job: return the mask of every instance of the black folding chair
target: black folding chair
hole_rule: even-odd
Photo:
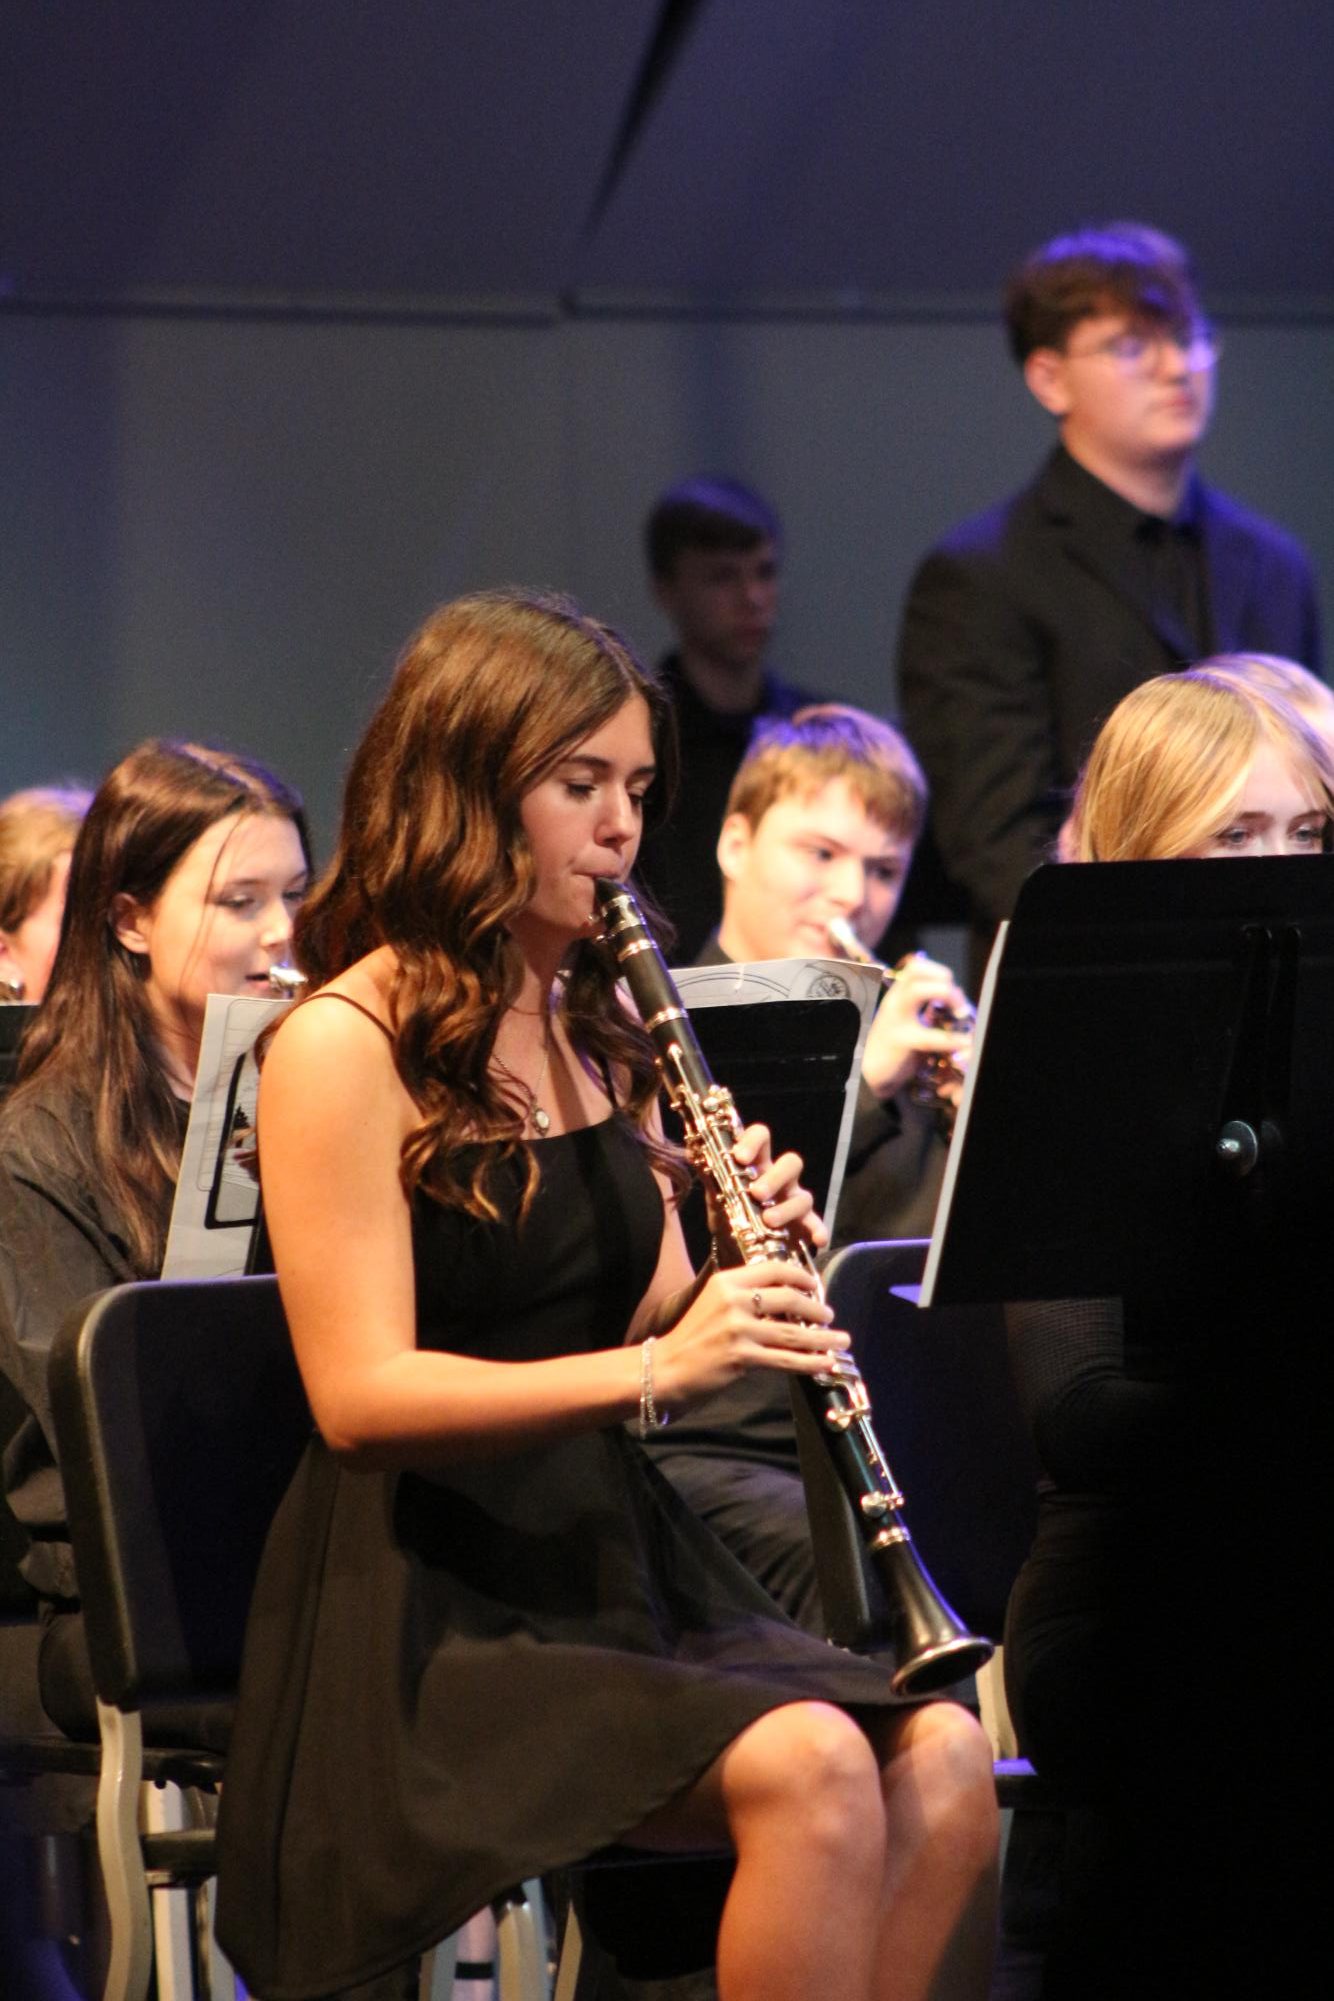
[[[4,1871],[9,1923],[30,1932],[33,1951],[39,1937],[57,1946],[72,1968],[84,1973],[94,1965],[103,1934],[86,1896],[84,1845],[76,1829],[90,1798],[101,1759],[98,1744],[74,1742],[43,1716],[37,1690],[41,1633],[37,1597],[18,1568],[28,1547],[28,1535],[0,1495],[0,1871]],[[26,1406],[6,1378],[0,1375],[0,1450],[6,1446],[26,1417]]]
[[[105,2001],[144,2001],[153,1960],[149,1891],[181,1886],[198,1891],[192,1942],[196,1993],[209,1993],[206,1883],[214,1872],[214,1829],[140,1834],[137,1800],[145,1771],[186,1788],[216,1789],[237,1684],[248,1608],[267,1530],[312,1429],[274,1278],[254,1278],[128,1284],[97,1295],[72,1314],[56,1340],[51,1365],[52,1400],[102,1735],[97,1834],[111,1917],[112,1949]],[[545,1961],[530,1898],[518,1889],[497,1903],[499,1992],[515,2001],[546,1993]],[[453,1967],[452,1950],[441,1955],[436,1992]],[[162,1749],[167,1724],[186,1740]]]
[[[269,1522],[311,1429],[274,1282],[240,1281],[126,1285],[97,1295],[71,1314],[54,1344],[51,1367],[52,1402],[99,1717],[98,1846],[112,1924],[107,2001],[138,2001],[147,1991],[153,1953],[148,1891],[165,1886],[202,1890],[213,1871],[212,1826],[140,1834],[139,1791],[146,1774],[190,1792],[215,1790],[220,1780],[250,1593]],[[197,1985],[205,1992],[208,1931],[197,1907],[194,1934]]]

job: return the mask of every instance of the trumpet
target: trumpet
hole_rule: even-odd
[[[904,1515],[905,1504],[874,1431],[868,1391],[855,1361],[832,1354],[827,1366],[813,1376],[795,1375],[792,1382],[810,1405],[884,1590],[896,1663],[891,1680],[897,1693],[921,1694],[943,1687],[978,1669],[994,1652],[990,1641],[970,1633],[939,1592],[917,1552]],[[800,1240],[768,1229],[750,1189],[750,1174],[735,1161],[733,1149],[742,1124],[730,1093],[713,1079],[670,974],[630,890],[606,878],[594,884],[608,942],[655,1050],[663,1085],[682,1124],[691,1165],[712,1188],[743,1263],[790,1258],[816,1271],[808,1247]]]
[[[298,998],[308,983],[307,976],[292,964],[275,964],[269,967],[268,979],[271,990],[275,996],[290,999]]]
[[[945,1094],[964,1082],[964,1072],[950,1052],[928,1052],[920,1058],[909,1093],[915,1103],[934,1107],[948,1137],[953,1128],[956,1107]],[[865,948],[846,918],[834,917],[826,925],[831,941],[846,958],[878,970],[886,987],[895,981],[917,955],[911,953],[892,968]],[[969,1001],[961,1011],[939,1000],[927,1003],[919,1013],[924,1026],[965,1034],[972,1033],[977,1013]]]

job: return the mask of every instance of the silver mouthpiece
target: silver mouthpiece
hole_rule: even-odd
[[[862,943],[848,921],[841,917],[834,917],[828,920],[826,928],[830,938],[842,955],[858,963],[874,966],[882,965]]]
[[[307,976],[291,964],[275,964],[269,968],[268,978],[271,989],[275,995],[288,999],[298,997],[307,982]]]

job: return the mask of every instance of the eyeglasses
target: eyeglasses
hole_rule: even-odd
[[[1076,353],[1067,352],[1068,360],[1107,356],[1126,372],[1149,373],[1156,369],[1168,344],[1177,347],[1189,371],[1205,371],[1215,367],[1222,350],[1221,338],[1207,326],[1194,325],[1153,331],[1145,328],[1126,329]]]

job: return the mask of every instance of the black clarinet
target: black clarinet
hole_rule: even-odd
[[[898,1693],[926,1694],[976,1671],[993,1653],[991,1641],[970,1633],[942,1596],[919,1557],[904,1515],[904,1500],[876,1436],[865,1382],[852,1358],[832,1354],[827,1370],[791,1378],[809,1403],[855,1515],[889,1607],[889,1637],[896,1661],[891,1683]],[[803,1240],[767,1229],[749,1187],[750,1173],[736,1162],[733,1148],[743,1126],[730,1093],[714,1081],[670,973],[630,890],[605,878],[595,885],[606,937],[651,1040],[667,1095],[683,1126],[687,1154],[696,1172],[710,1184],[744,1264],[775,1258],[798,1260],[814,1273],[814,1262]]]

